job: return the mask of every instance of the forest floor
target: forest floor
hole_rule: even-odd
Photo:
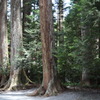
[[[57,95],[58,96],[44,97],[43,96],[39,97],[41,96],[31,97],[25,95],[28,94],[32,92],[33,92],[34,89],[30,89],[28,90],[22,90],[18,91],[8,92],[0,93],[0,100],[100,100],[100,93],[89,91],[78,91],[68,90],[64,92]]]

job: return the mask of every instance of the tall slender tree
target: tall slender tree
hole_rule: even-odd
[[[58,0],[58,30],[61,31],[62,31],[63,27],[63,0]]]
[[[89,76],[89,67],[88,69],[89,65],[88,67],[89,61],[88,63],[89,51],[88,53],[89,49],[88,46],[89,46],[86,41],[84,46],[87,48],[83,48],[86,50],[83,52],[83,58],[82,56],[83,60],[82,68],[83,66],[82,73],[82,81],[81,79],[82,83],[82,84],[89,85],[90,85]],[[88,36],[86,35],[89,34],[90,34],[89,29],[89,27],[85,26],[81,28],[81,35],[82,41],[85,41]]]
[[[22,41],[22,30],[21,15],[21,0],[11,0],[11,60],[10,58],[11,65],[10,76],[8,84],[9,88],[8,86],[8,90],[16,89],[16,88],[19,84],[19,70],[20,70],[18,66],[18,59],[21,55]]]
[[[86,1],[82,1],[80,2],[83,7],[82,9],[84,9],[80,12],[82,13],[81,20],[82,21],[81,24],[82,28],[81,26],[81,36],[83,43],[84,41],[83,47],[83,51],[82,60],[83,58],[82,65],[83,68],[82,73],[82,84],[84,84],[88,86],[90,85],[90,69],[93,63],[94,57],[93,51],[94,49],[95,39],[93,37],[93,28],[92,30],[93,26],[93,22],[91,22],[95,19],[93,17],[89,15],[89,13],[86,13],[89,12],[89,10],[88,11],[85,8],[87,7],[87,0]],[[89,9],[92,8],[92,6],[89,6]],[[86,18],[87,20],[89,20],[85,22]],[[89,16],[87,17],[86,17],[87,15]],[[88,12],[84,12],[86,11],[87,11]]]
[[[29,16],[31,14],[32,6],[32,0],[23,0],[23,32],[25,32],[25,28],[27,27],[27,23],[31,22],[30,21],[28,17],[26,16]]]
[[[7,32],[7,0],[0,0],[0,67],[2,67],[2,69],[6,69],[7,68],[8,58],[8,45]],[[2,75],[1,84],[2,85],[4,83],[5,79],[5,75]]]
[[[57,93],[58,93],[59,90],[61,90],[61,88],[57,79],[57,75],[55,70],[54,59],[52,54],[53,46],[53,21],[52,17],[53,19],[52,10],[52,4],[51,0],[40,0],[39,5],[40,3],[40,22],[41,32],[42,48],[42,54],[43,70],[43,80],[42,84],[39,89],[38,89],[32,94],[29,95],[43,95],[47,96],[54,95]]]

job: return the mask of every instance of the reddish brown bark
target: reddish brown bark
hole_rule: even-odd
[[[51,0],[40,0],[40,17],[41,29],[41,33],[42,47],[43,62],[43,80],[44,88],[47,89],[49,81],[50,81],[53,76],[52,75],[53,67],[54,67],[53,63],[52,50],[52,42],[53,42],[52,38],[53,30],[52,15],[52,7],[51,9],[52,5]]]
[[[30,95],[40,95],[38,94],[42,95],[44,94],[46,96],[54,95],[60,90],[61,90],[59,83],[57,83],[56,72],[54,68],[54,60],[52,55],[53,43],[53,23],[52,8],[52,4],[51,0],[40,0],[39,5],[40,3],[40,21],[41,33],[42,49],[42,54],[43,70],[43,80],[42,84],[39,89],[38,89],[32,94]]]

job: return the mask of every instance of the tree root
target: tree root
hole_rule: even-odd
[[[43,86],[41,85],[39,88],[34,91],[32,91],[34,92],[26,95],[28,96],[35,96],[40,95],[40,96],[45,94],[45,90]]]
[[[10,84],[11,81],[9,79],[6,84],[3,88],[0,89],[0,91],[5,91],[9,88]]]
[[[27,75],[24,69],[23,70],[24,75],[27,80],[28,81],[33,84],[35,84],[35,82],[31,81]]]
[[[33,92],[33,93],[26,95],[29,96],[37,96],[37,95],[41,96],[42,95],[46,97],[56,95],[61,91],[62,91],[62,89],[59,83],[55,84],[53,80],[51,80],[48,85],[47,89],[45,90],[44,86],[42,85],[37,89],[34,91]]]
[[[0,82],[0,87],[3,87],[6,83],[6,79],[7,81],[5,74],[3,77],[2,75],[1,84]]]
[[[63,89],[59,86],[61,85],[57,83],[56,85],[55,82],[52,80],[51,80],[48,85],[48,87],[44,95],[44,96],[48,97],[46,96],[51,96],[56,95]]]

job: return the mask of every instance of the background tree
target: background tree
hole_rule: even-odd
[[[31,13],[32,9],[32,0],[23,0],[23,32],[25,32],[25,28],[27,28],[27,24],[31,22],[30,21],[28,17]]]

